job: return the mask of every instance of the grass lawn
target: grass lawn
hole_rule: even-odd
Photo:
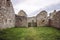
[[[47,27],[32,27],[28,28],[13,28],[2,30],[0,30],[0,40],[60,40],[60,30],[55,29],[57,28]]]

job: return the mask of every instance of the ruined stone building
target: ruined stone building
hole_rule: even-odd
[[[60,28],[60,11],[53,10],[55,11],[51,13],[50,14],[48,18],[47,13],[45,10],[44,10],[39,13],[36,17],[27,17],[27,15],[23,10],[19,11],[18,15],[15,14],[13,8],[11,1],[12,0],[0,0],[0,29],[6,28],[17,27],[34,27],[47,26],[47,25],[50,26],[58,28]]]
[[[22,10],[20,11],[19,11],[18,15],[15,15],[15,21],[16,19],[15,23],[15,26],[18,27],[27,27],[27,14]]]
[[[28,17],[27,20],[28,23],[28,27],[37,27],[36,17]]]
[[[28,17],[28,27],[33,27],[36,26],[34,27],[46,26],[48,25],[48,18],[47,20],[48,16],[47,18],[47,12],[45,10],[41,11],[36,17]]]
[[[47,17],[47,12],[44,10],[42,11],[36,16],[37,20],[36,18],[37,22],[37,26],[46,26],[48,22]]]
[[[49,25],[50,26],[58,28],[60,28],[60,11],[58,11],[54,10],[54,12],[50,13]]]
[[[46,26],[50,26],[58,28],[60,28],[60,16],[59,18],[60,14],[60,11],[53,10],[55,11],[49,14],[51,15],[48,16],[46,11],[44,10],[40,12],[37,16],[31,17],[27,17],[26,13],[22,10],[17,14],[19,15],[15,15],[16,20],[15,25],[17,27],[37,27]]]
[[[0,28],[10,28],[15,26],[15,16],[13,8],[11,1],[12,0],[0,0]]]

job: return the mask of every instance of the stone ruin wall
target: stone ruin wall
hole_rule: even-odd
[[[15,26],[18,27],[27,27],[27,17],[26,13],[22,10],[18,13],[19,14],[15,16],[15,21],[16,19],[15,23]]]
[[[0,0],[0,27],[1,29],[6,28],[10,28],[15,26],[15,16],[13,8],[11,1],[12,0]]]
[[[29,17],[27,18],[28,26],[29,27],[37,27],[37,23],[35,15],[34,17]]]
[[[49,19],[49,25],[53,27],[60,28],[60,11],[55,11],[57,12],[53,12],[50,17],[53,17]]]
[[[48,22],[47,17],[47,12],[44,10],[42,11],[36,16],[37,20],[37,25],[38,27],[43,26],[47,26]]]

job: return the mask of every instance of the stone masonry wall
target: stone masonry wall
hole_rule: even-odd
[[[15,16],[13,8],[11,1],[12,0],[0,0],[0,21],[1,19],[0,23],[0,27],[1,29],[6,28],[10,28],[15,26]]]
[[[58,11],[54,14],[56,15],[53,15],[52,19],[50,19],[50,26],[58,28],[60,28],[60,11]]]
[[[15,27],[27,27],[27,17],[15,15],[15,21],[16,19],[15,23]]]
[[[22,10],[20,11],[19,11],[18,15],[15,16],[15,21],[16,19],[15,26],[18,27],[27,27],[27,17],[26,13]]]
[[[37,26],[46,26],[48,22],[47,17],[47,12],[43,10],[44,11],[42,11],[36,16],[37,18]]]

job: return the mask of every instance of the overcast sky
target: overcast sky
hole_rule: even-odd
[[[13,5],[16,15],[20,10],[24,10],[27,14],[29,16],[33,16],[38,14],[38,11],[45,10],[49,12],[50,11],[55,10],[59,10],[60,8],[60,0],[12,0]]]

